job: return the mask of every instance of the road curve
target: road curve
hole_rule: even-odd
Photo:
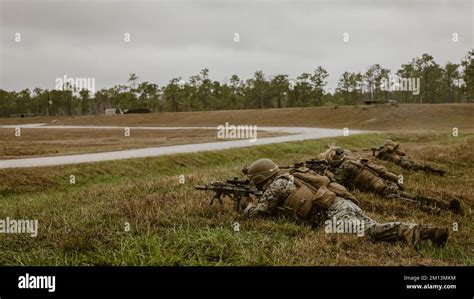
[[[258,127],[258,131],[266,131],[293,134],[284,136],[259,138],[253,142],[249,140],[241,140],[223,141],[195,144],[191,144],[157,147],[106,152],[44,157],[28,158],[4,160],[0,160],[0,169],[13,168],[22,168],[52,166],[105,161],[150,157],[173,154],[221,150],[269,144],[333,137],[343,136],[343,129],[331,129],[300,127]],[[29,125],[18,125],[0,126],[0,128],[14,128],[18,127],[25,128],[52,129],[122,129],[126,127],[112,126],[43,126],[43,124],[31,124]],[[131,129],[169,130],[202,129],[216,130],[216,127],[127,127]],[[351,130],[350,135],[363,133],[365,131]]]

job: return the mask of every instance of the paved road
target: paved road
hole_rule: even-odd
[[[180,145],[157,147],[128,150],[107,152],[57,156],[4,160],[0,160],[0,168],[21,168],[62,165],[94,162],[159,156],[172,154],[222,150],[234,148],[240,148],[268,144],[332,137],[343,136],[343,129],[331,129],[298,127],[258,127],[258,131],[266,131],[293,134],[284,136],[260,138],[253,142],[249,140],[239,140]],[[122,129],[126,127],[112,126],[44,126],[44,124],[29,124],[27,125],[18,125],[0,126],[0,128],[13,128],[17,127],[26,128],[55,129]],[[216,127],[127,127],[131,129],[169,130],[202,129],[216,130]],[[365,132],[353,130],[350,135],[364,133]]]

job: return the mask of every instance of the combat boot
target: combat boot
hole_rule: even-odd
[[[458,199],[452,199],[449,204],[449,210],[450,210],[454,213],[462,215],[464,215],[464,211],[463,206],[460,200]]]
[[[419,225],[412,225],[408,227],[402,227],[399,233],[402,239],[406,241],[409,245],[416,246],[419,242],[421,239],[421,226]]]
[[[420,235],[420,239],[423,240],[431,240],[434,245],[440,247],[444,247],[447,242],[449,236],[449,232],[448,228],[434,227],[421,226]]]

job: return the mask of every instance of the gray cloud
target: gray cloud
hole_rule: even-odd
[[[342,71],[363,71],[375,62],[394,71],[402,64],[426,52],[434,56],[439,63],[458,62],[472,47],[472,1],[467,1],[269,1],[122,1],[76,0],[70,1],[48,0],[1,0],[1,60],[0,87],[9,90],[37,87],[53,88],[55,79],[66,74],[70,77],[96,77],[96,88],[125,83],[129,73],[137,73],[141,80],[164,84],[171,78],[180,76],[187,78],[205,67],[209,68],[213,79],[221,81],[235,73],[244,78],[250,78],[256,70],[263,70],[266,74],[287,73],[293,78],[304,72],[312,72],[319,64],[329,71],[329,87],[334,88]],[[22,34],[22,43],[13,42],[16,31]],[[131,33],[131,43],[125,43],[122,36],[126,32]],[[452,43],[452,32],[458,32],[460,39],[458,43]],[[343,32],[349,33],[350,41],[344,44],[342,37]],[[233,42],[234,31],[240,34],[240,43]]]

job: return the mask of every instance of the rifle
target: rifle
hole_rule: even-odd
[[[289,170],[297,169],[303,167],[305,167],[316,172],[317,173],[321,175],[325,175],[325,170],[334,170],[335,166],[329,163],[325,160],[312,159],[304,162],[297,162],[292,165],[279,167],[282,169],[291,169]]]
[[[214,196],[209,200],[209,205],[213,204],[214,200],[218,200],[221,205],[223,197],[228,197],[234,201],[234,207],[237,212],[240,207],[240,202],[243,197],[248,197],[252,194],[258,197],[262,196],[263,192],[258,190],[250,185],[250,180],[244,180],[234,177],[233,179],[229,179],[224,182],[222,181],[215,181],[205,185],[199,185],[195,186],[195,190],[202,190],[211,191],[215,192]]]
[[[284,166],[279,166],[280,169],[288,169],[292,170],[293,169],[297,169],[303,167],[305,167],[305,163],[303,162],[297,162],[292,165]]]
[[[396,199],[411,205],[417,206],[420,210],[438,215],[440,214],[441,208],[437,206],[437,199],[431,197],[418,195],[413,195],[403,191],[396,193],[391,193],[386,195],[386,198],[392,199]]]
[[[322,160],[312,159],[305,162],[306,167],[314,171],[319,174],[324,174],[325,170],[330,170],[333,168],[332,165],[325,160]]]

